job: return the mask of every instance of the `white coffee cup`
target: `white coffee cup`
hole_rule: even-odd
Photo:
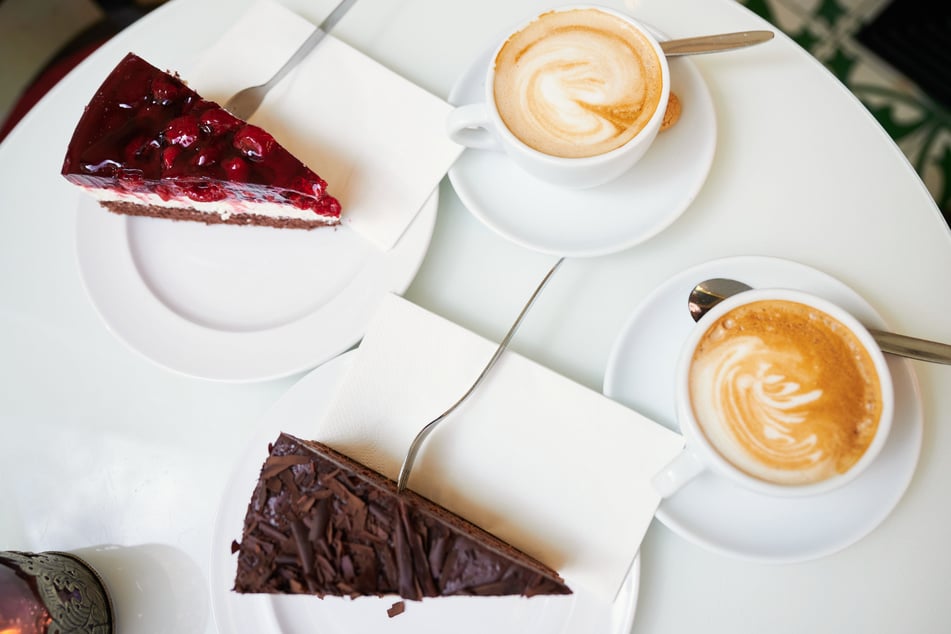
[[[894,409],[893,385],[885,357],[866,328],[844,309],[819,297],[790,289],[757,289],[734,295],[716,306],[696,324],[683,345],[676,369],[675,387],[678,422],[685,441],[685,450],[653,478],[653,486],[663,498],[672,495],[699,474],[709,471],[753,491],[774,496],[801,496],[822,494],[855,480],[876,458],[887,440]]]
[[[472,148],[503,151],[521,168],[538,178],[564,187],[587,188],[605,184],[631,169],[647,151],[661,127],[670,89],[669,66],[657,40],[644,25],[624,14],[608,8],[591,5],[571,5],[542,13],[516,28],[496,47],[484,77],[484,101],[455,108],[446,120],[450,139]],[[537,59],[529,58],[514,50],[530,40]],[[575,21],[594,24],[596,28],[585,29],[555,28]],[[599,36],[610,28],[624,34],[625,40]],[[531,110],[517,104],[545,104]],[[518,54],[518,63],[509,63]],[[563,59],[552,59],[555,53]]]

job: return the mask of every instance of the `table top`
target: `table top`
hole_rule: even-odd
[[[263,413],[301,377],[235,385],[185,377],[156,366],[112,337],[85,293],[76,262],[76,193],[58,174],[66,141],[90,93],[124,53],[132,49],[162,68],[186,68],[237,19],[251,1],[173,0],[126,30],[84,62],[37,105],[0,147],[0,405],[0,433],[5,451],[0,473],[0,549],[68,550],[96,544],[163,544],[192,562],[198,581],[209,577],[213,523],[224,485]],[[951,341],[951,294],[944,292],[951,267],[951,233],[918,176],[864,107],[824,68],[784,35],[750,55],[697,57],[693,60],[709,87],[716,110],[717,148],[709,177],[690,207],[671,226],[644,243],[611,255],[569,259],[546,289],[513,341],[514,350],[592,389],[601,390],[612,345],[631,314],[654,288],[687,268],[715,258],[739,255],[777,256],[813,267],[845,282],[878,311],[892,330],[927,338]],[[909,361],[920,392],[925,438],[911,484],[891,514],[871,533],[848,548],[819,559],[790,564],[764,564],[713,552],[686,540],[655,520],[642,546],[640,592],[633,632],[702,631],[841,632],[942,631],[949,623],[951,505],[944,503],[951,474],[951,433],[943,422],[951,417],[951,368]],[[438,216],[429,252],[404,297],[485,337],[498,341],[554,257],[508,242],[473,217],[444,178],[440,186]],[[434,94],[446,98],[457,79],[499,29],[547,4],[531,0],[448,3],[435,0],[362,0],[334,32],[339,38]],[[673,37],[770,27],[731,0],[630,0],[613,4]],[[315,23],[330,10],[330,0],[283,2]],[[201,590],[191,597],[200,631],[217,631]]]

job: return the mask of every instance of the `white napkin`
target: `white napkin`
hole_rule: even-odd
[[[681,436],[592,390],[571,381],[511,351],[506,351],[472,397],[430,434],[411,473],[409,487],[462,516],[559,571],[572,588],[582,587],[609,602],[614,600],[634,558],[660,500],[650,485],[651,478],[683,448]],[[498,345],[395,295],[388,295],[372,321],[326,417],[320,422],[314,437],[395,480],[407,448],[420,428],[445,410],[468,389]]]
[[[343,210],[342,221],[385,251],[393,247],[463,148],[448,139],[443,125],[451,106],[330,35],[326,37],[309,56],[271,91],[251,121],[267,130],[283,145],[328,182],[328,191],[340,200]],[[311,23],[273,1],[256,2],[220,40],[208,49],[195,68],[182,77],[204,97],[222,103],[241,88],[266,82],[316,27]]]

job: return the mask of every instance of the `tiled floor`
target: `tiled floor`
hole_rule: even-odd
[[[930,190],[947,219],[951,222],[951,110],[930,97],[916,85],[859,42],[857,37],[863,26],[875,19],[892,0],[737,0],[788,34],[836,74],[870,110],[901,147]],[[102,10],[93,0],[0,0],[0,121],[36,72],[46,64],[63,44],[102,17]],[[936,27],[947,31],[939,36],[951,47],[951,29],[946,21]],[[138,4],[158,4],[155,0]]]

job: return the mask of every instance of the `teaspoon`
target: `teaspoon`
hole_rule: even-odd
[[[883,352],[914,359],[936,363],[951,364],[951,345],[888,332],[875,329],[867,328]],[[725,278],[712,278],[704,281],[694,287],[688,297],[688,309],[695,322],[700,320],[709,310],[728,297],[744,291],[751,290],[751,286],[739,281]]]
[[[758,31],[747,31],[700,36],[670,40],[660,42],[661,47],[667,57],[718,52],[746,47],[772,40],[775,34],[767,29]]]

